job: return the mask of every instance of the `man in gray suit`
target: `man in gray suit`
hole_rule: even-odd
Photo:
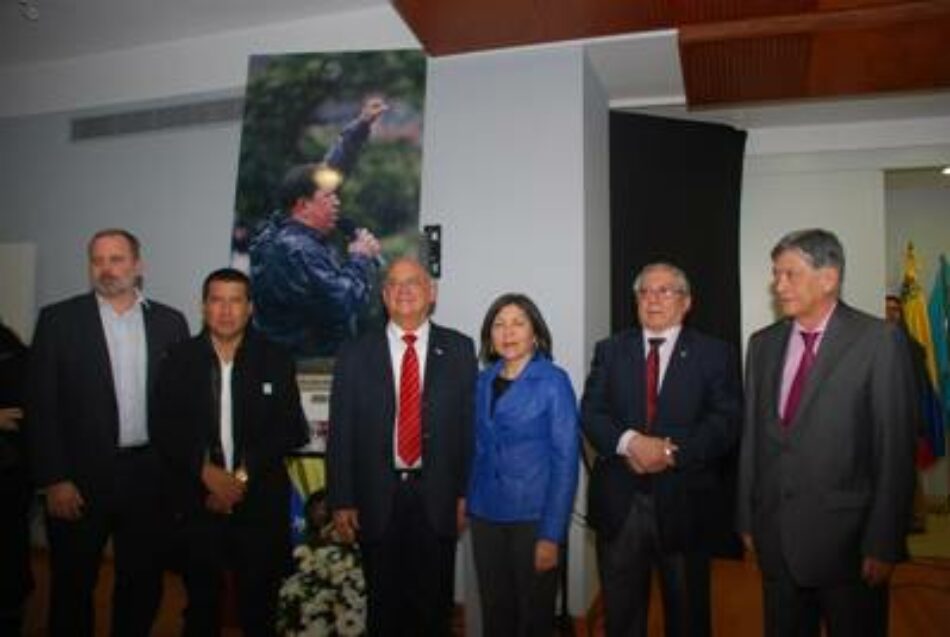
[[[774,295],[783,319],[751,336],[747,353],[745,424],[741,450],[738,525],[748,548],[755,550],[762,574],[766,635],[817,635],[822,620],[829,636],[887,634],[887,584],[895,563],[906,558],[906,527],[913,490],[914,432],[908,425],[914,414],[912,379],[906,348],[894,327],[850,307],[840,299],[845,260],[842,245],[832,233],[816,228],[786,234],[772,250]]]

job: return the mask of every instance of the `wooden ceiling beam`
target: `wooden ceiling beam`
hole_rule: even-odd
[[[866,6],[846,9],[816,11],[791,15],[781,15],[698,24],[682,25],[679,30],[679,40],[682,45],[701,43],[831,31],[874,28],[914,22],[924,23],[950,16],[950,0],[930,0],[908,2],[897,4]]]

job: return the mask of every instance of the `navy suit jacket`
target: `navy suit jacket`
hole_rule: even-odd
[[[784,319],[754,334],[749,342],[746,370],[746,418],[741,450],[738,530],[753,534],[760,566],[766,575],[776,576],[786,568],[801,586],[826,586],[857,580],[865,555],[893,563],[906,557],[905,537],[914,482],[915,416],[913,379],[908,351],[899,330],[840,302],[830,318],[794,418],[787,428],[781,426],[779,400],[786,349],[793,322]]]
[[[40,312],[31,349],[28,400],[30,423],[28,433],[33,471],[37,486],[42,487],[64,480],[73,481],[86,499],[111,492],[115,456],[118,446],[118,410],[107,343],[95,294],[87,293],[46,307]],[[143,306],[147,346],[148,418],[154,418],[153,388],[158,366],[170,345],[188,338],[187,324],[181,312],[154,301],[147,301]]]
[[[328,503],[332,509],[357,508],[359,515],[361,541],[373,541],[381,538],[391,514],[397,478],[394,468],[393,442],[396,407],[394,379],[386,332],[382,328],[345,344],[336,359],[331,397],[327,466]],[[420,482],[430,524],[437,534],[448,537],[457,536],[456,517],[457,500],[465,496],[473,447],[473,396],[477,369],[472,340],[458,332],[432,324],[426,357],[422,403],[422,473]]]
[[[736,356],[728,344],[684,327],[676,342],[658,395],[657,414],[649,435],[668,437],[679,447],[674,468],[654,475],[637,475],[615,451],[623,431],[632,428],[643,431],[646,415],[645,355],[641,330],[629,329],[597,344],[581,405],[582,423],[585,435],[597,453],[588,492],[588,521],[603,538],[610,538],[621,528],[637,491],[653,490],[662,547],[665,551],[715,550],[724,538],[718,531],[732,515],[712,505],[723,502],[720,491],[723,459],[735,448],[740,429],[739,375]]]

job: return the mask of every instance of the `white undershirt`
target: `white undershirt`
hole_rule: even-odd
[[[221,361],[220,418],[219,423],[220,427],[221,445],[226,469],[232,472],[234,463],[233,459],[234,451],[233,428],[232,397],[231,381],[234,361],[228,362]]]

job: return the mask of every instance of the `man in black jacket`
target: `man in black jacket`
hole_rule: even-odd
[[[204,330],[199,335],[173,349],[160,372],[156,391],[159,413],[151,434],[171,473],[172,504],[184,548],[183,573],[188,599],[185,615],[185,635],[219,635],[220,596],[223,572],[230,567],[236,575],[240,623],[246,635],[275,635],[275,614],[280,582],[290,560],[290,485],[283,458],[308,440],[296,382],[294,362],[289,354],[248,328],[252,310],[249,278],[238,270],[224,269],[210,273],[203,285]]]
[[[111,625],[113,635],[148,636],[161,598],[163,538],[156,504],[160,484],[159,461],[148,439],[148,422],[154,416],[153,381],[160,361],[169,345],[188,338],[187,323],[180,312],[142,296],[138,285],[142,275],[139,240],[123,228],[97,231],[88,244],[89,273],[93,291],[43,308],[38,320],[30,354],[26,430],[35,484],[45,491],[51,570],[49,634],[74,637],[94,634],[93,595],[103,549],[111,535],[116,572]]]

